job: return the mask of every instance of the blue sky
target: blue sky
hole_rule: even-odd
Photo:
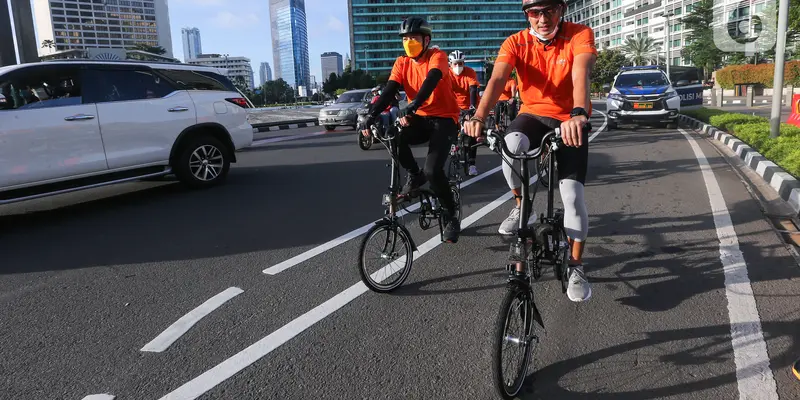
[[[269,9],[269,0],[168,0],[174,57],[183,61],[183,52],[181,27],[195,27],[200,30],[203,53],[227,53],[233,56],[242,56],[250,58],[255,75],[256,82],[260,82],[259,69],[261,62],[268,61],[275,75],[272,54]],[[340,53],[344,58],[349,51],[349,34],[347,4],[347,0],[305,0],[306,7],[311,74],[316,76],[318,82],[322,81],[320,55],[325,52],[332,51]]]

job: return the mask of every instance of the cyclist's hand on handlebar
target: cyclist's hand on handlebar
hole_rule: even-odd
[[[482,136],[484,126],[483,122],[476,120],[469,120],[464,123],[464,128],[465,132],[468,136],[476,138]]]
[[[402,127],[408,127],[411,123],[411,116],[415,114],[416,108],[409,105],[406,107],[399,110],[398,115],[398,121]]]
[[[579,115],[561,123],[561,137],[564,144],[571,147],[579,147],[583,145],[583,129],[588,120],[584,115]]]

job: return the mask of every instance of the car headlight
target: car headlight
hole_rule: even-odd
[[[678,96],[677,92],[673,89],[669,89],[664,93],[664,97],[668,99],[670,99]]]
[[[621,94],[613,93],[608,95],[608,98],[611,99],[615,100],[624,101],[625,99]]]

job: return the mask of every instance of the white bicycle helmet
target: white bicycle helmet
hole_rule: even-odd
[[[449,61],[450,63],[457,62],[457,61],[464,62],[465,60],[464,54],[460,50],[456,50],[449,54]]]

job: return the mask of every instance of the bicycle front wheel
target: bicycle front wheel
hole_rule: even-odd
[[[504,297],[497,317],[493,342],[493,378],[498,393],[505,399],[513,399],[522,389],[532,357],[532,350],[538,342],[533,330],[534,326],[534,319],[532,301],[529,291],[520,284],[515,282],[510,282]]]
[[[390,292],[400,286],[409,275],[413,261],[413,252],[411,241],[406,232],[395,223],[381,225],[374,225],[365,235],[360,246],[359,255],[359,272],[364,283],[370,290],[380,293]]]

